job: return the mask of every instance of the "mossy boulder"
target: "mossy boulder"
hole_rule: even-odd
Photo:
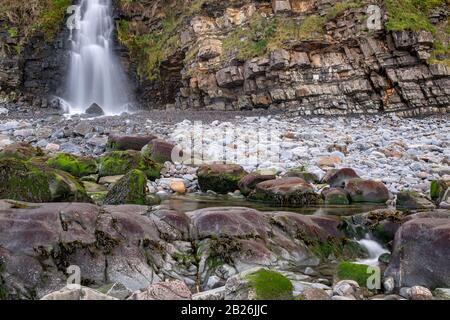
[[[396,205],[398,209],[407,209],[411,210],[426,209],[434,209],[435,205],[423,195],[419,194],[418,192],[412,191],[402,191],[397,194],[397,198]]]
[[[325,204],[332,205],[349,205],[350,203],[349,199],[348,194],[343,188],[328,188],[324,190],[323,189],[322,194],[324,198]]]
[[[0,158],[14,158],[23,160],[27,160],[34,157],[41,157],[45,155],[42,149],[34,147],[28,143],[22,142],[14,143],[3,148],[0,154]]]
[[[60,170],[53,170],[51,169],[46,172],[49,177],[49,187],[52,197],[52,202],[85,202],[89,203],[93,201],[88,195],[82,183],[74,177],[68,173]]]
[[[115,151],[109,152],[100,157],[99,162],[99,177],[122,175],[125,174],[131,170],[136,169],[143,171],[149,180],[154,180],[160,177],[160,173],[162,166],[151,159],[140,154],[140,152],[133,150],[126,151]]]
[[[257,267],[248,269],[227,279],[225,286],[225,300],[293,300],[293,284],[286,276],[276,271],[261,267]]]
[[[368,265],[349,262],[347,261],[343,261],[338,265],[336,275],[339,280],[353,280],[357,282],[361,287],[367,287],[367,282],[369,278],[373,273],[368,271],[370,270]]]
[[[145,173],[139,170],[135,169],[127,173],[123,178],[119,180],[117,184],[109,191],[104,200],[105,204],[113,205],[124,204],[135,204],[144,205],[147,203],[146,196],[146,190],[147,178]]]
[[[107,149],[111,151],[119,150],[121,151],[132,150],[139,151],[146,145],[153,140],[157,138],[156,136],[152,135],[146,136],[108,136]]]
[[[31,164],[19,159],[13,158],[4,158],[0,160],[0,198],[5,199],[9,199],[30,202],[48,202],[52,201],[52,194],[50,190],[50,180],[49,176]]]
[[[251,289],[254,293],[256,300],[293,300],[293,286],[290,280],[286,277],[278,272],[266,269],[261,269],[253,273],[246,275],[245,279],[248,281]]]
[[[383,183],[378,181],[361,179],[359,178],[354,178],[346,181],[345,190],[348,192],[352,202],[382,203],[385,203],[390,197],[389,191]]]
[[[64,153],[60,153],[46,162],[49,167],[61,170],[69,173],[74,176],[79,178],[93,174],[97,173],[97,164],[95,160],[91,158],[87,157],[78,157],[70,154]]]
[[[15,158],[5,158],[0,160],[0,198],[31,202],[58,202],[62,201],[81,202],[92,202],[87,195],[84,188],[76,178],[65,172],[47,167],[44,165],[38,165]]]
[[[141,152],[144,156],[149,157],[159,163],[163,163],[167,161],[172,161],[172,152],[175,147],[175,145],[169,142],[162,139],[155,139],[143,147]]]
[[[225,194],[229,192],[233,192],[239,188],[238,185],[239,181],[248,173],[239,165],[235,164],[224,164],[214,163],[216,164],[202,165],[197,171],[198,181],[200,189],[204,192],[211,190],[218,193]]]
[[[303,179],[294,177],[290,177],[286,178],[276,179],[262,182],[256,185],[255,190],[250,193],[249,200],[258,201],[269,203],[272,205],[281,206],[298,206],[313,205],[322,203],[321,196],[315,192],[312,186]]]

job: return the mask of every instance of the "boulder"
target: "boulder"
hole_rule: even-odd
[[[354,300],[361,300],[363,297],[359,284],[355,281],[351,280],[342,280],[338,282],[333,286],[333,295],[348,298]]]
[[[142,205],[146,204],[146,193],[147,177],[141,170],[134,169],[129,172],[117,182],[107,194],[104,200],[105,204],[113,205],[122,204],[138,204]]]
[[[433,292],[434,295],[436,299],[441,300],[450,300],[450,288],[436,288]]]
[[[303,293],[298,296],[297,299],[302,300],[328,300],[332,299],[330,297],[325,290],[318,288],[306,288],[303,292]]]
[[[192,300],[197,300],[201,301],[206,300],[224,300],[225,296],[225,286],[223,286],[217,288],[197,293],[192,295]]]
[[[256,185],[255,190],[250,193],[249,198],[250,200],[266,202],[279,206],[297,206],[312,205],[321,203],[321,196],[315,193],[313,187],[303,179],[294,177],[287,178],[275,179],[262,182]]]
[[[425,196],[413,191],[402,191],[397,194],[397,199],[396,204],[397,208],[402,209],[416,210],[423,209],[434,209],[435,205],[429,200]]]
[[[71,288],[65,287],[60,290],[50,293],[41,298],[41,300],[119,300],[111,296],[106,295],[100,292],[90,288],[81,286],[78,288]]]
[[[411,286],[409,293],[411,301],[412,300],[432,300],[433,298],[433,296],[430,290],[427,288],[420,286],[413,286],[412,288]]]
[[[160,178],[160,173],[162,166],[151,159],[143,156],[138,151],[132,150],[126,151],[114,151],[106,153],[99,158],[99,177],[122,175],[133,169],[137,169],[142,171],[146,174],[148,179],[153,180]]]
[[[200,189],[204,192],[211,190],[215,192],[225,194],[229,192],[233,192],[238,189],[238,182],[247,174],[243,168],[239,165],[233,164],[225,164],[215,163],[213,164],[206,164],[201,166],[197,171],[198,181]]]
[[[349,205],[350,203],[348,193],[342,188],[327,188],[322,191],[322,195],[324,198],[325,204],[332,205]]]
[[[61,170],[69,173],[74,176],[79,178],[93,174],[97,173],[97,165],[96,161],[92,158],[86,157],[80,157],[65,153],[60,153],[54,157],[50,158],[46,163],[49,167]]]
[[[342,163],[342,159],[340,157],[336,156],[325,156],[318,159],[317,164],[321,167],[335,167],[340,164]]]
[[[141,136],[115,136],[113,135],[108,137],[107,148],[110,150],[122,150],[120,151],[130,150],[141,151],[141,149],[153,140],[157,139],[157,137],[153,135]]]
[[[94,116],[100,116],[104,115],[104,111],[103,110],[97,103],[94,103],[90,105],[91,106],[87,108],[85,112],[87,115]]]
[[[168,161],[172,162],[172,152],[175,147],[175,145],[169,142],[162,139],[154,139],[148,144],[142,148],[141,154],[146,157],[149,157],[155,161],[159,163],[164,163]]]
[[[355,238],[363,238],[365,234],[370,233],[376,237],[380,242],[388,243],[393,240],[397,231],[400,227],[406,215],[407,214],[399,210],[391,209],[377,209],[364,213],[350,216],[342,217],[342,229],[348,237]]]
[[[171,183],[170,181],[170,186],[171,190],[179,194],[185,194],[186,192],[186,187],[184,181],[180,179],[181,180],[172,179]]]
[[[381,182],[370,180],[366,180],[358,178],[354,178],[346,181],[345,189],[349,194],[352,202],[358,202],[381,203],[385,203],[390,197],[389,191],[383,183]]]
[[[239,180],[238,185],[239,189],[244,196],[248,196],[249,195],[251,191],[253,191],[256,185],[261,182],[269,180],[272,180],[276,178],[276,176],[272,174],[260,174],[256,172],[257,173],[253,173],[246,175]]]
[[[360,178],[359,177],[353,169],[349,168],[344,168],[340,169],[332,169],[327,171],[321,182],[329,185],[332,187],[344,187],[346,182],[350,179],[356,178]]]
[[[292,169],[285,173],[284,177],[296,177],[301,178],[307,182],[310,183],[318,183],[320,180],[316,174],[309,172],[305,171],[303,168],[300,168],[296,169]]]
[[[86,202],[91,202],[91,200],[87,195],[81,183],[68,173],[58,170],[51,169],[41,164],[36,164],[13,158],[0,159],[0,198],[23,201],[38,202],[63,201]]]
[[[398,230],[395,236],[392,254],[389,265],[385,272],[385,276],[392,276],[398,288],[418,285],[433,289],[439,287],[450,287],[450,269],[448,266],[448,258],[450,255],[450,211],[446,210],[436,210],[414,214],[406,217],[405,221]]]
[[[175,280],[173,281],[156,283],[151,285],[144,290],[135,292],[126,300],[192,300],[192,294],[190,290],[185,283],[179,280]]]

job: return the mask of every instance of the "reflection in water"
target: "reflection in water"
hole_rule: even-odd
[[[227,195],[208,195],[190,194],[183,196],[174,196],[164,201],[163,204],[168,206],[172,209],[183,212],[193,211],[199,209],[211,207],[227,207],[234,206],[247,207],[263,211],[288,211],[308,215],[326,215],[347,216],[361,213],[376,209],[385,208],[385,206],[375,205],[374,204],[368,205],[335,206],[312,206],[296,208],[290,207],[277,207],[271,206],[265,203],[247,201],[245,198],[240,198]]]

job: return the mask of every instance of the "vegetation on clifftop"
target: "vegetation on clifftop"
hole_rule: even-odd
[[[35,32],[40,31],[44,33],[46,40],[51,41],[58,31],[67,9],[72,4],[72,0],[29,0],[24,2],[13,0],[2,0],[0,3],[0,20],[2,20],[9,25],[8,32],[11,36],[17,36],[20,34],[26,38],[34,34]]]
[[[386,24],[387,30],[392,31],[410,30],[414,31],[427,30],[425,31],[435,32],[435,28],[428,19],[430,12],[433,8],[444,5],[447,0],[384,0],[388,16],[388,20]]]

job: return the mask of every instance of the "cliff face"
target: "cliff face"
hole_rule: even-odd
[[[58,106],[57,100],[52,97],[62,95],[67,71],[69,45],[68,40],[69,32],[64,23],[67,7],[72,4],[72,0],[31,0],[22,3],[14,0],[0,0],[0,102],[20,102],[26,104],[31,104],[36,107]]]
[[[228,0],[115,0],[119,54],[134,88],[137,100],[143,108],[230,110],[268,108],[285,110],[298,114],[350,114],[383,112],[396,112],[403,115],[415,115],[450,111],[449,5],[447,0],[342,0]],[[39,107],[53,105],[51,97],[63,93],[68,60],[68,29],[64,27],[67,6],[77,1],[63,0],[30,1],[34,4],[24,8],[10,0],[1,0],[0,28],[0,99],[17,101],[26,100]],[[26,21],[17,18],[28,17]]]
[[[445,1],[340,1],[330,0],[216,1],[165,1],[135,0],[121,2],[121,20],[119,24],[119,38],[130,50],[130,72],[136,80],[138,100],[150,109],[156,106],[168,108],[226,110],[269,108],[287,110],[299,114],[344,114],[386,112],[397,112],[404,115],[413,115],[450,111],[450,85],[448,5]]]

